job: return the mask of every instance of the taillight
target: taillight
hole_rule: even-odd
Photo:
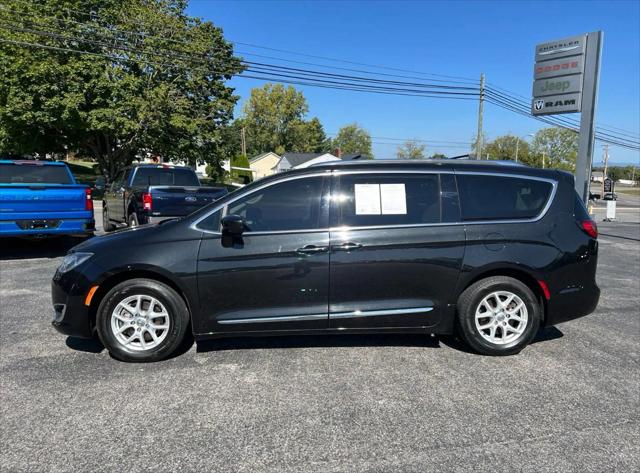
[[[151,211],[152,209],[152,197],[151,193],[144,193],[142,197],[143,205],[143,209],[147,211]]]
[[[580,221],[579,220],[578,224],[582,231],[583,231],[588,235],[593,238],[597,238],[598,234],[597,227],[596,223],[592,220],[588,219]]]
[[[94,209],[92,197],[92,189],[90,188],[85,188],[85,210],[89,211],[93,211]]]

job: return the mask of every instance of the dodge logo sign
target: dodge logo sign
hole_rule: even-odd
[[[537,111],[539,111],[543,109],[544,107],[544,100],[535,100],[534,105],[534,109]]]

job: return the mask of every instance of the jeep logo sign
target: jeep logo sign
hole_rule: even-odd
[[[534,83],[533,93],[534,97],[540,97],[562,93],[580,92],[582,88],[582,74],[576,74],[576,75],[536,80]]]

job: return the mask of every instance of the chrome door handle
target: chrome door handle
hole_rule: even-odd
[[[346,242],[332,248],[337,251],[350,251],[360,249],[364,246],[363,245],[359,243],[350,242]]]
[[[307,254],[311,254],[327,252],[328,251],[328,247],[317,246],[313,245],[307,245],[303,247],[296,249],[297,254],[298,253]]]

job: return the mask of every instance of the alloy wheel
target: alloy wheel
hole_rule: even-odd
[[[519,339],[523,334],[527,326],[528,318],[528,311],[526,305],[518,295],[508,291],[495,291],[484,297],[477,307],[475,314],[475,326],[481,336],[487,341],[493,344],[500,345],[509,344]]]
[[[152,349],[160,345],[168,335],[171,323],[170,317],[164,305],[154,297],[148,295],[138,294],[123,299],[114,309],[111,316],[111,330],[117,341],[129,350],[138,351],[144,351]]]

